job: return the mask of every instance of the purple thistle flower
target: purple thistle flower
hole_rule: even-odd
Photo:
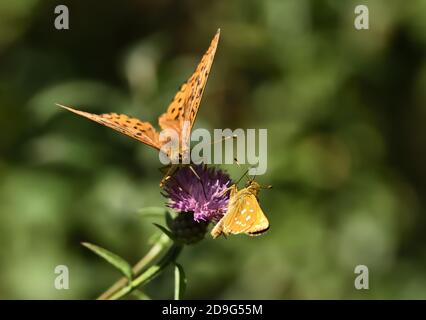
[[[218,221],[226,212],[230,195],[227,191],[224,195],[224,190],[230,186],[232,182],[229,175],[220,170],[217,170],[213,167],[209,168],[205,165],[191,165],[198,177],[194,173],[190,167],[186,166],[179,169],[170,179],[164,187],[165,197],[169,198],[169,202],[167,206],[179,212],[194,212],[194,221]]]

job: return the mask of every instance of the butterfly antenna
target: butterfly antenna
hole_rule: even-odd
[[[249,170],[248,168],[244,173],[238,180],[235,184],[238,185],[238,184],[242,179],[243,177],[247,176],[247,174]]]
[[[272,185],[264,185],[266,186],[261,185],[259,186],[263,189],[271,189],[272,187]],[[253,175],[251,179],[248,180],[249,185],[250,184],[254,181],[256,177],[256,172],[255,175]],[[255,171],[257,171],[257,168],[255,168]]]
[[[214,141],[209,143],[209,145],[214,145],[212,144],[220,143],[227,140],[232,139],[236,139],[237,137],[237,135],[232,135],[230,136],[222,137],[218,140],[216,140]]]
[[[247,176],[247,174],[249,170],[248,168],[244,173],[237,181],[235,184],[238,185],[238,184],[242,179],[243,177]],[[234,157],[234,161],[240,168],[241,166],[241,165],[236,157],[235,159]]]
[[[255,180],[257,171],[257,168],[255,168],[255,173],[252,177],[252,178],[248,180],[249,184],[250,184]]]

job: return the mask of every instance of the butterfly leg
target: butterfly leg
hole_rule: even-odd
[[[166,166],[161,167],[158,169],[162,174],[166,174],[170,168],[171,167],[170,163],[169,165],[164,165]]]
[[[221,219],[214,227],[211,232],[211,236],[215,239],[221,235],[222,233],[223,235],[223,219]]]
[[[193,165],[189,165],[189,168],[192,172],[197,178],[202,188],[205,199],[207,199],[206,191],[205,191],[203,182],[202,182],[201,178],[192,166]]]
[[[170,165],[170,166],[160,182],[160,187],[163,188],[167,182],[176,172],[179,168],[179,166],[174,164]]]
[[[230,200],[238,191],[237,186],[234,184],[229,187],[223,190],[221,194],[222,195],[226,194],[228,191],[232,191],[230,193]]]

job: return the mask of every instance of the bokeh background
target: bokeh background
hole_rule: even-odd
[[[219,26],[222,30],[220,43],[195,127],[214,128],[268,128],[268,172],[257,180],[275,188],[261,192],[260,202],[271,223],[271,231],[260,237],[235,236],[214,241],[210,238],[185,249],[179,261],[185,268],[188,280],[187,298],[241,299],[426,298],[426,220],[425,216],[426,148],[426,0],[327,1],[286,0],[152,1],[67,1],[17,0],[0,2],[0,299],[93,299],[119,277],[117,271],[79,244],[88,241],[109,249],[134,263],[149,250],[149,239],[157,232],[150,219],[142,219],[135,213],[140,207],[164,205],[158,184],[160,178],[158,156],[154,150],[113,131],[59,109],[54,103],[58,102],[98,113],[113,111],[125,113],[155,122],[157,116],[163,112],[178,87],[191,73]],[[172,269],[144,288],[154,298],[171,298],[173,290]],[[354,267],[359,264],[368,265],[370,273],[370,290],[358,291],[354,289]],[[354,7],[359,4],[367,4],[370,12],[370,29],[359,31],[354,28]],[[59,291],[54,288],[54,267],[61,264],[68,265],[70,272],[70,289]],[[60,4],[66,4],[70,11],[70,30],[56,30],[54,8]],[[244,170],[234,166],[228,169],[234,178]]]

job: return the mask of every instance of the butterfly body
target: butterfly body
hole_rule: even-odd
[[[211,42],[207,51],[203,56],[190,78],[182,85],[165,112],[159,117],[158,122],[160,127],[163,131],[172,130],[178,140],[178,145],[171,149],[165,147],[170,141],[170,137],[165,139],[153,126],[151,123],[141,121],[123,114],[112,113],[100,114],[94,114],[57,104],[60,106],[74,113],[101,124],[133,138],[164,153],[168,158],[172,164],[173,171],[177,168],[176,163],[183,162],[182,159],[189,154],[189,139],[199,108],[204,89],[206,85],[217,47],[220,34],[219,29]],[[166,181],[164,177],[162,182]]]
[[[245,189],[238,190],[236,185],[230,186],[230,197],[227,211],[220,221],[214,227],[211,232],[212,237],[216,238],[222,234],[226,235],[231,234],[237,234],[244,233],[253,236],[261,234],[265,232],[269,229],[269,222],[262,210],[258,202],[258,195],[261,187],[256,181],[250,181]]]

